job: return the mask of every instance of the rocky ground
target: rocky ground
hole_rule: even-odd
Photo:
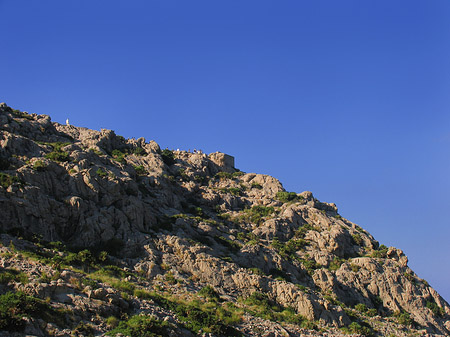
[[[286,192],[279,181],[270,176],[242,172],[234,168],[234,158],[221,153],[210,154],[163,150],[153,141],[126,139],[109,130],[98,131],[51,122],[50,116],[31,114],[11,109],[2,102],[0,109],[0,235],[0,335],[69,336],[127,335],[132,336],[341,336],[428,336],[450,335],[450,307],[426,281],[419,278],[407,265],[408,260],[401,250],[381,245],[365,230],[339,215],[336,205],[317,201],[311,192]]]

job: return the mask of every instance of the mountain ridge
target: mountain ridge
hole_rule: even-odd
[[[408,267],[407,258],[400,249],[382,246],[365,230],[339,215],[336,204],[319,202],[311,192],[294,193],[286,191],[278,180],[266,175],[242,172],[234,167],[234,158],[218,152],[207,155],[201,152],[162,150],[156,142],[143,139],[126,139],[109,130],[98,131],[51,122],[50,116],[30,114],[16,110],[0,103],[0,172],[1,176],[0,205],[3,215],[0,220],[2,248],[1,265],[2,273],[24,273],[23,259],[25,252],[33,252],[35,277],[26,273],[29,283],[19,281],[11,276],[2,286],[2,295],[11,290],[22,291],[35,299],[48,299],[48,310],[71,310],[75,318],[59,317],[59,323],[32,316],[24,329],[30,329],[37,335],[83,335],[80,326],[96,335],[120,328],[120,323],[111,324],[114,316],[122,325],[122,330],[132,335],[130,321],[140,313],[150,314],[155,335],[190,335],[195,334],[264,336],[341,335],[345,333],[406,336],[412,334],[449,335],[450,306],[438,293]],[[111,285],[126,281],[129,289],[122,292]],[[100,319],[90,311],[103,307]],[[43,273],[56,279],[41,283]],[[10,321],[21,325],[25,318],[17,317]],[[91,280],[85,284],[77,284],[74,279]],[[189,309],[180,309],[172,303],[187,305]],[[198,316],[189,316],[196,309]],[[104,274],[115,278],[108,280]]]

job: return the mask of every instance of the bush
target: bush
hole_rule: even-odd
[[[124,164],[126,163],[125,158],[125,153],[124,153],[117,149],[114,149],[111,154],[114,159],[115,160],[120,163]]]
[[[100,177],[104,177],[108,175],[108,173],[101,168],[98,168],[96,172],[96,174]]]
[[[43,161],[39,160],[38,160],[34,162],[33,166],[33,170],[40,171],[44,171],[46,167],[46,166]]]
[[[7,284],[10,282],[19,282],[23,284],[25,284],[29,282],[28,276],[24,273],[15,269],[4,269],[0,274],[0,284]]]
[[[62,162],[66,162],[70,160],[68,153],[62,150],[62,148],[70,144],[71,143],[55,142],[53,143],[43,143],[44,145],[48,145],[52,147],[53,151],[45,155],[45,158],[55,161]]]
[[[45,158],[55,161],[61,162],[65,162],[69,161],[69,155],[65,152],[57,152],[53,151],[45,155]]]
[[[362,313],[366,312],[367,311],[367,307],[366,305],[362,303],[357,303],[359,304],[356,304],[354,308],[358,311]]]
[[[251,186],[251,188],[260,189],[261,189],[264,187],[260,184],[256,183],[252,183]]]
[[[236,324],[240,319],[240,315],[235,315],[230,311],[218,306],[217,302],[210,302],[206,305],[202,305],[201,302],[194,300],[190,302],[175,301],[154,293],[151,298],[158,304],[175,312],[188,329],[194,332],[198,332],[201,328],[205,332],[210,332],[217,335],[234,336],[242,336],[239,332],[226,324]]]
[[[356,233],[358,234],[353,234],[352,237],[354,243],[359,246],[363,243],[363,240],[360,234]]]
[[[221,236],[219,236],[214,237],[214,238],[216,242],[226,247],[232,251],[233,252],[238,252],[241,248],[241,244],[237,243],[239,242],[235,242],[232,240],[224,238],[226,237]]]
[[[335,257],[330,263],[328,267],[330,271],[331,270],[334,271],[338,269],[339,269],[343,262],[343,260],[337,257]]]
[[[304,199],[300,196],[299,196],[294,192],[277,192],[276,194],[276,198],[280,201],[284,203],[290,202],[294,202]]]
[[[373,336],[373,333],[371,328],[367,326],[363,326],[356,322],[352,322],[348,327],[348,328],[351,333],[360,334],[367,336]]]
[[[303,238],[305,237],[307,232],[312,230],[317,231],[318,231],[318,228],[310,224],[306,224],[308,223],[305,224],[297,229],[294,235],[295,238]]]
[[[164,149],[161,153],[162,159],[165,164],[169,166],[175,163],[175,157],[173,151],[172,151],[168,149]]]
[[[146,175],[147,173],[147,172],[143,165],[138,165],[140,166],[134,166],[134,168],[137,174],[140,175]]]
[[[309,274],[311,274],[313,273],[315,269],[317,269],[321,268],[321,264],[320,266],[315,260],[311,259],[302,259],[301,262],[303,266]]]
[[[0,185],[4,188],[6,189],[7,188],[13,184],[16,183],[21,183],[20,179],[18,177],[3,173],[0,172]]]
[[[232,179],[233,177],[234,176],[230,173],[226,172],[218,172],[215,176],[215,178],[222,179]]]
[[[261,206],[257,205],[259,206],[253,206],[253,207],[249,209],[245,209],[243,214],[239,217],[241,220],[246,221],[257,224],[261,224],[263,220],[263,217],[266,217],[275,212],[274,207],[269,207]]]
[[[444,308],[440,307],[433,301],[427,301],[426,306],[428,308],[432,311],[435,316],[442,317],[445,315],[445,312]]]
[[[374,308],[370,308],[372,309],[368,309],[366,314],[368,315],[366,316],[372,317],[376,316],[378,313],[376,309]]]
[[[387,256],[388,246],[387,248],[384,244],[380,245],[378,249],[373,251],[371,255],[371,257],[378,258],[386,258]]]
[[[220,300],[220,298],[216,291],[215,292],[214,288],[208,285],[208,286],[203,287],[198,293],[200,295],[208,298],[212,300],[216,301]]]
[[[147,155],[146,151],[142,148],[141,147],[137,147],[133,149],[133,154],[137,155],[138,156],[143,156]]]
[[[394,313],[394,317],[396,317],[399,324],[403,324],[404,325],[409,326],[413,324],[413,320],[411,318],[409,313],[404,311],[400,312],[398,312]]]
[[[144,337],[165,336],[169,335],[168,327],[168,323],[154,318],[154,317],[143,315],[136,315],[125,321],[119,322],[117,327],[106,334],[106,335],[110,336],[114,336],[119,333],[121,333],[126,336],[135,337]]]
[[[33,315],[43,319],[48,322],[53,321],[60,321],[61,317],[50,307],[43,301],[33,297],[27,296],[24,292],[19,291],[14,293],[10,292],[0,296],[0,330],[15,331],[21,331],[25,325],[24,317]]]

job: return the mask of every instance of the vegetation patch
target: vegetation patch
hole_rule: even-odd
[[[257,205],[258,206],[253,206],[252,208],[244,210],[242,215],[239,216],[239,220],[246,222],[258,224],[258,225],[262,223],[265,217],[269,216],[275,212],[275,211],[274,207],[269,207]]]
[[[283,191],[285,192],[277,192],[276,195],[276,199],[284,203],[292,202],[297,202],[303,200],[303,197],[298,195],[294,192],[287,192]]]
[[[45,158],[55,161],[60,162],[66,162],[70,160],[69,155],[68,153],[62,150],[62,148],[68,145],[70,145],[70,143],[64,142],[52,142],[54,143],[38,142],[43,145],[47,145],[52,147],[53,151],[45,155]]]
[[[156,293],[147,293],[147,296],[161,306],[174,311],[187,328],[194,332],[198,332],[200,329],[204,332],[227,336],[241,336],[243,335],[239,332],[231,326],[241,321],[242,312],[231,306],[222,306],[216,301],[209,301],[205,303],[195,299],[187,302],[179,299],[166,297]]]
[[[117,149],[114,149],[111,153],[112,156],[114,160],[122,164],[125,164],[126,162],[125,157],[125,153]]]
[[[161,156],[164,163],[169,166],[174,164],[175,162],[175,157],[173,151],[172,151],[168,149],[165,149],[161,151]]]
[[[29,281],[28,276],[24,273],[15,269],[9,268],[11,269],[4,269],[0,274],[0,284],[7,284],[10,282],[19,282],[22,284],[27,284]]]
[[[22,183],[22,181],[16,176],[15,176],[0,172],[0,184],[2,187],[6,189],[7,188],[13,184],[16,183]]]
[[[142,148],[141,147],[137,147],[133,149],[133,154],[137,155],[138,156],[143,156],[147,155],[146,151]]]
[[[38,317],[48,322],[53,322],[61,324],[64,324],[64,319],[61,315],[42,300],[29,296],[19,290],[18,292],[9,292],[0,296],[0,330],[15,331],[22,331],[25,326],[24,318],[30,316]]]
[[[252,189],[262,189],[263,187],[261,184],[257,183],[252,183],[251,186]]]
[[[306,240],[299,238],[294,238],[284,243],[280,242],[275,236],[271,244],[273,248],[277,251],[280,256],[286,259],[290,257],[291,259],[295,258],[294,254],[298,251],[303,249],[308,243]]]
[[[310,322],[305,318],[301,315],[296,313],[294,309],[290,308],[286,308],[279,305],[269,299],[266,294],[258,292],[253,292],[250,296],[246,298],[243,302],[246,311],[255,316],[265,319],[277,322],[283,322],[300,325],[300,326],[305,327],[311,328]]]
[[[387,256],[388,246],[387,248],[384,244],[380,245],[378,249],[373,251],[370,256],[370,257],[377,258],[386,258]]]
[[[145,169],[143,165],[137,165],[139,166],[134,166],[134,168],[137,174],[142,176],[147,174],[147,170]]]
[[[428,308],[432,311],[434,315],[438,317],[442,317],[445,315],[445,311],[444,308],[438,306],[434,300],[430,300],[432,301],[427,301],[426,306]]]
[[[136,337],[145,337],[168,336],[169,334],[168,323],[147,315],[135,315],[125,321],[120,321],[115,329],[110,331],[105,335],[110,336],[116,336],[119,332],[125,336]]]
[[[41,172],[45,170],[46,166],[44,162],[42,160],[38,160],[33,163],[33,170]]]

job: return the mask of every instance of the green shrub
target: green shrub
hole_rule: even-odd
[[[111,316],[106,319],[106,323],[109,328],[116,328],[118,326],[119,322],[120,322],[118,318],[114,316]]]
[[[341,259],[337,257],[335,257],[329,264],[328,269],[329,267],[329,270],[335,271],[340,268],[340,267],[344,261]]]
[[[55,161],[62,162],[66,162],[70,160],[68,153],[62,150],[62,148],[70,144],[71,143],[55,142],[53,143],[40,143],[42,144],[51,146],[53,149],[53,151],[45,155],[45,158]]]
[[[236,196],[240,196],[242,193],[242,189],[233,187],[229,187],[231,188],[224,188],[218,189],[222,192],[231,194]]]
[[[251,188],[260,189],[264,188],[263,187],[261,184],[257,183],[252,183],[251,186]]]
[[[96,174],[100,177],[104,177],[108,175],[108,173],[101,168],[98,168],[96,172]]]
[[[34,120],[33,116],[30,115],[17,109],[12,109],[12,114],[16,117],[18,118],[22,118],[30,120]]]
[[[348,327],[349,331],[352,333],[357,334],[361,334],[367,336],[367,337],[372,336],[373,336],[373,332],[371,328],[368,326],[363,326],[360,324],[356,322],[352,322]]]
[[[139,166],[134,166],[134,168],[137,174],[140,175],[145,175],[147,174],[147,170],[145,169],[143,165],[137,165]]]
[[[376,309],[375,308],[372,308],[368,309],[366,313],[368,315],[366,316],[372,317],[376,316],[378,313]]]
[[[57,152],[53,151],[45,155],[45,158],[55,161],[61,162],[65,162],[69,161],[69,157],[68,153],[64,152]]]
[[[232,178],[236,178],[244,175],[245,173],[241,171],[237,171],[237,172],[232,173]]]
[[[33,297],[27,296],[24,292],[19,291],[14,293],[10,292],[0,296],[0,330],[15,331],[21,331],[25,325],[24,317],[31,316],[36,316],[43,319],[48,322],[61,322],[61,317],[56,312],[43,301]]]
[[[399,324],[407,325],[408,326],[412,325],[413,321],[411,318],[409,313],[408,312],[402,311],[403,312],[398,312],[394,313],[394,318],[395,316]]]
[[[362,236],[358,233],[357,234],[353,234],[352,237],[353,241],[356,245],[360,246],[363,242]]]
[[[384,244],[380,245],[378,249],[373,251],[371,255],[371,257],[378,258],[386,258],[387,256],[388,246],[387,248]]]
[[[169,272],[166,273],[165,277],[166,281],[170,284],[172,284],[172,285],[177,283],[177,279],[174,277],[173,273],[169,271]]]
[[[27,284],[29,281],[27,274],[24,273],[15,269],[10,268],[12,269],[7,269],[3,270],[0,274],[0,283],[3,284],[7,284],[10,282],[19,282],[23,284]]]
[[[115,161],[119,162],[120,163],[124,164],[126,163],[125,158],[125,153],[117,149],[114,149],[111,153],[111,154]]]
[[[165,164],[169,166],[175,163],[175,157],[173,151],[172,151],[168,149],[163,149],[161,153],[162,159]]]
[[[33,170],[38,171],[44,171],[46,167],[46,166],[43,161],[39,160],[38,160],[33,163]]]
[[[306,223],[297,229],[294,235],[295,238],[303,238],[305,237],[307,232],[312,230],[317,231],[318,231],[318,228],[310,224]]]
[[[136,315],[125,321],[119,322],[117,327],[106,334],[106,335],[110,336],[114,336],[119,333],[121,333],[126,336],[135,337],[146,337],[165,336],[169,335],[168,323],[157,319],[153,317],[144,315]]]
[[[241,248],[242,247],[240,243],[226,238],[222,236],[217,236],[213,238],[215,239],[215,241],[231,250],[233,252],[238,252]]]
[[[201,302],[194,300],[190,302],[175,301],[157,294],[153,293],[152,298],[157,304],[175,312],[187,328],[194,332],[198,332],[201,328],[205,332],[210,332],[216,335],[233,336],[242,336],[239,332],[233,328],[226,325],[237,323],[240,319],[240,315],[235,315],[227,309],[219,306],[217,302],[209,302],[206,304],[202,304]]]
[[[99,156],[104,155],[102,154],[104,153],[99,150],[95,148],[90,148],[89,151],[90,153],[94,153]]]
[[[276,199],[284,203],[291,202],[295,202],[303,199],[303,197],[299,196],[294,192],[277,192],[276,195]]]
[[[445,312],[444,308],[440,307],[435,303],[437,302],[431,301],[427,301],[426,306],[428,308],[433,312],[433,314],[439,317],[443,317],[445,314]]]
[[[257,205],[258,206],[253,206],[252,208],[244,210],[242,215],[240,215],[239,219],[243,221],[249,222],[251,223],[260,224],[263,222],[263,218],[268,216],[275,212],[274,207],[269,207]]]
[[[356,304],[354,308],[358,311],[362,313],[366,312],[367,311],[367,307],[366,305],[362,303],[357,303],[359,304]]]
[[[360,268],[360,266],[356,265],[351,263],[350,266],[351,270],[354,272],[358,272]]]
[[[315,260],[311,259],[302,259],[301,262],[303,266],[309,274],[311,274],[313,273],[315,269],[317,269],[321,268],[321,264],[320,266]]]
[[[0,185],[4,188],[6,189],[7,188],[13,184],[16,183],[21,183],[21,181],[18,177],[3,173],[0,172]]]
[[[293,254],[305,247],[308,243],[306,240],[302,239],[296,239],[294,238],[290,240],[285,243],[281,243],[275,236],[271,244],[274,249],[284,258],[288,258],[290,256],[292,257]]]
[[[208,285],[204,287],[197,293],[200,295],[208,298],[212,300],[216,301],[220,300],[220,298],[216,291],[215,292],[214,288]]]
[[[141,299],[144,299],[148,300],[152,299],[152,293],[149,292],[143,289],[135,289],[133,293],[133,295]]]
[[[221,179],[225,180],[223,179],[232,179],[233,177],[234,176],[230,173],[226,172],[218,172],[215,176],[215,178]]]
[[[142,148],[141,147],[137,147],[133,149],[133,154],[137,155],[138,156],[143,156],[147,155],[146,151]]]
[[[133,294],[135,289],[135,285],[132,283],[126,281],[122,281],[118,280],[119,281],[115,281],[111,282],[111,286],[116,289],[120,291],[124,292],[128,294]]]
[[[88,337],[94,337],[95,330],[91,324],[90,323],[80,322],[73,331],[73,335],[78,336],[80,335]]]

